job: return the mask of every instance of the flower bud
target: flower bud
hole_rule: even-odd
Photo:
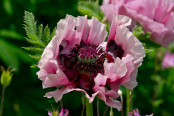
[[[2,71],[1,78],[1,84],[5,87],[9,86],[12,78],[13,73],[12,75],[12,73],[14,70],[15,69],[11,69],[11,71],[9,66],[7,70],[5,70],[2,66],[0,69]]]
[[[122,92],[119,88],[118,93],[121,97],[122,96]]]

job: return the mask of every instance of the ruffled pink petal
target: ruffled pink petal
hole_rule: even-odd
[[[43,88],[54,87],[65,85],[67,85],[69,82],[68,78],[65,75],[58,66],[57,62],[56,60],[52,60],[48,62],[47,63],[38,73],[37,71],[38,78],[42,80],[43,81],[42,86],[43,84]]]
[[[142,24],[146,32],[151,32],[151,39],[157,43],[158,43],[164,46],[168,46],[170,43],[170,42],[174,40],[173,38],[174,34],[174,30],[170,30],[161,23],[159,23],[143,15],[139,14],[138,15],[135,11],[125,8],[123,5],[120,9],[120,14],[125,14],[125,15],[130,17],[134,19]]]
[[[94,99],[97,94],[97,93],[92,94],[91,98],[86,91],[82,89],[78,88],[74,88],[76,87],[73,85],[69,85],[67,86],[66,86],[60,89],[58,89],[54,91],[46,93],[45,97],[49,98],[54,97],[55,101],[57,102],[61,100],[64,94],[68,93],[72,91],[80,91],[86,94],[84,95],[89,99],[89,103],[93,102]]]
[[[122,106],[121,102],[118,101],[113,99],[114,98],[118,98],[119,96],[117,92],[113,90],[109,90],[105,88],[106,83],[108,78],[108,76],[105,76],[99,73],[94,80],[95,81],[95,85],[93,89],[93,90],[99,99],[103,100],[106,104],[107,105],[111,107],[116,108],[119,110],[121,110]]]
[[[92,43],[98,45],[105,41],[106,35],[107,37],[106,25],[105,24],[101,24],[97,18],[93,17],[92,18],[92,19],[88,21],[88,24],[90,28],[88,39],[88,43]]]
[[[76,38],[80,40],[83,40],[85,43],[87,41],[88,43],[88,38],[90,29],[90,25],[89,27],[88,22],[87,16],[81,17],[80,15],[77,20],[76,29]]]
[[[114,14],[119,15],[125,15],[129,17],[130,17],[143,25],[145,31],[147,32],[151,32],[151,39],[155,42],[164,46],[164,47],[169,45],[171,41],[173,41],[174,40],[173,35],[174,37],[174,16],[173,12],[174,8],[174,4],[173,0],[129,0],[115,0],[113,3],[113,1],[109,4],[103,4],[101,7],[101,9],[107,17],[111,20],[112,20]]]
[[[174,67],[174,53],[171,53],[167,51],[165,55],[163,60],[162,65],[163,68],[167,68]]]
[[[114,39],[117,44],[122,46],[122,47],[124,51],[124,55],[129,54],[133,56],[134,58],[133,63],[134,61],[135,67],[136,68],[138,68],[141,64],[143,60],[144,56],[145,58],[145,53],[144,48],[142,44],[128,29],[124,27],[120,26],[121,27],[118,27],[116,31],[117,31],[117,33]]]
[[[122,106],[121,102],[118,101],[111,98],[106,97],[103,93],[99,92],[98,91],[97,97],[105,102],[105,104],[111,107],[118,109],[120,111],[122,107]]]
[[[62,53],[65,54],[69,53],[70,49],[76,45],[74,44],[79,44],[80,42],[79,38],[75,38],[75,36],[76,30],[75,30],[77,22],[77,18],[74,17],[70,15],[66,15],[66,18],[59,21],[57,25],[56,36],[59,37],[59,40],[64,49],[63,49]]]
[[[108,90],[105,86],[108,78],[108,76],[103,75],[99,73],[94,80],[95,81],[95,85],[93,89],[95,92],[99,91],[103,93],[104,95],[112,98],[116,98],[120,96],[118,95],[117,91],[112,90]]]
[[[59,47],[60,42],[58,42],[58,37],[56,36],[55,35],[45,49],[43,53],[39,62],[38,66],[40,69],[46,66],[49,61],[54,60],[57,58]]]
[[[55,101],[57,102],[61,100],[64,94],[71,92],[74,88],[73,86],[66,86],[60,89],[58,89],[54,91],[46,93],[45,97],[49,98],[54,97]]]
[[[109,36],[107,41],[109,42],[109,41],[114,39],[116,34],[119,32],[116,31],[119,26],[126,27],[130,25],[131,23],[131,19],[129,17],[120,15],[115,15],[117,16],[114,16],[112,21],[110,31]]]
[[[105,39],[107,35],[106,28],[106,26],[105,25],[100,23],[97,18],[92,17],[92,19],[90,20],[87,19],[87,16],[83,17],[78,17],[76,28],[76,38],[77,38],[84,41],[86,43],[90,43],[97,44],[97,45],[103,42],[104,42]]]
[[[130,75],[130,80],[126,83],[122,84],[127,88],[133,90],[138,84],[136,80],[138,71],[136,68]]]
[[[41,70],[37,72],[38,78],[41,80],[45,80],[46,76],[49,74],[56,74],[57,69],[58,65],[56,60],[52,60],[50,61],[44,64],[46,65],[42,68],[41,69]]]
[[[124,59],[122,59],[124,63],[125,63],[128,70],[128,71],[125,76],[125,80],[127,80],[126,77],[128,78],[129,76],[129,81],[125,82],[127,81],[121,81],[121,85],[122,83],[126,88],[130,89],[134,89],[137,85],[136,76],[137,78],[137,72],[138,72],[137,68],[134,67],[133,60],[134,58],[130,55],[129,54],[125,57],[122,58]]]
[[[110,21],[112,21],[113,17],[113,14],[118,14],[117,11],[119,10],[115,10],[115,6],[112,4],[107,4],[109,5],[104,5],[100,6],[100,8],[102,11],[106,16],[109,20]]]
[[[44,81],[43,82],[43,88],[53,87],[57,87],[69,84],[70,83],[68,79],[65,75],[61,75],[61,77],[59,73],[57,74],[48,74],[48,75]]]
[[[112,90],[118,91],[118,90],[120,87],[120,85],[124,85],[124,84],[128,85],[130,83],[131,86],[126,86],[126,88],[131,89],[132,89],[137,86],[136,77],[136,75],[133,79],[131,76],[133,72],[134,73],[133,71],[137,69],[134,68],[133,58],[134,59],[129,53],[128,56],[127,54],[125,58],[124,56],[121,61],[118,57],[115,61],[115,63],[105,63],[104,68],[107,69],[111,69],[113,68],[113,70],[119,70],[121,72],[125,72],[121,75],[118,74],[120,73],[116,71],[112,71],[106,72],[105,70],[105,75],[108,75],[108,80],[109,78],[108,84]],[[113,66],[109,68],[109,65],[111,66]],[[114,68],[115,65],[116,68]]]
[[[66,108],[65,110],[63,109],[62,108],[59,114],[59,116],[68,116],[69,112]]]
[[[61,45],[65,48],[62,52],[63,54],[67,54],[70,50],[75,44],[79,44],[82,39],[85,43],[92,43],[97,45],[103,42],[104,42],[105,39],[107,35],[106,28],[106,26],[98,21],[98,19],[94,18],[93,16],[91,20],[89,20],[88,21],[87,16],[80,16],[76,18],[72,16],[68,15],[67,15],[65,19],[58,22],[58,26],[56,27],[59,27],[56,32],[57,37],[58,36],[60,36],[61,39],[59,40],[62,40]]]
[[[106,62],[104,64],[104,72],[106,76],[107,74],[110,82],[114,82],[118,80],[124,76],[125,76],[127,72],[127,68],[124,62],[117,57],[114,63],[110,63]]]

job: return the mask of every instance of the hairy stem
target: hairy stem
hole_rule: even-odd
[[[86,116],[93,116],[93,103],[89,103],[89,101],[87,97],[86,100]]]
[[[100,116],[99,111],[99,99],[97,99],[97,116]]]
[[[103,116],[107,115],[106,114],[106,112],[108,108],[108,106],[106,106],[104,113],[104,115]]]
[[[84,114],[85,107],[86,103],[85,95],[83,93],[82,96],[82,102],[83,108],[82,109],[81,116],[85,115]]]
[[[131,90],[126,89],[126,116],[128,116],[129,110],[129,109],[130,103],[129,105],[130,101],[130,93],[129,95],[130,91]]]
[[[132,92],[134,91],[130,90],[130,94],[129,105],[129,111],[131,111],[132,103]]]
[[[3,86],[2,94],[1,105],[0,116],[2,116],[3,110],[3,104],[5,92],[5,87]]]
[[[122,95],[120,95],[122,105],[123,107],[123,99]],[[123,116],[123,108],[122,106],[121,112],[121,116]]]
[[[110,112],[110,116],[113,116],[113,110],[111,106]]]
[[[126,89],[126,116],[128,116],[128,114],[131,110],[132,104],[132,90]]]

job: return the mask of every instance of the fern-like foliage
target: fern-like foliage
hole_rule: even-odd
[[[47,25],[44,29],[43,26],[43,24],[40,24],[37,28],[37,25],[35,20],[33,14],[27,11],[25,11],[24,20],[24,28],[26,32],[27,36],[26,38],[25,36],[26,41],[30,43],[32,45],[28,47],[23,47],[25,50],[30,51],[31,54],[29,54],[30,57],[36,60],[37,63],[38,63],[39,59],[40,61],[41,55],[47,45],[55,34],[56,30],[56,29],[55,27],[52,33],[50,33],[50,30],[48,26]],[[30,67],[37,67],[37,64],[35,64],[34,64]]]

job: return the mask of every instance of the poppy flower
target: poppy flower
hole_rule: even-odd
[[[51,92],[45,93],[47,98],[54,97],[56,102],[57,101],[61,100],[63,95],[72,91],[79,91],[83,92],[88,99],[90,103],[94,100],[95,96],[102,100],[109,106],[116,108],[120,110],[122,105],[119,101],[115,100],[118,96],[118,88],[122,85],[132,90],[137,84],[136,79],[137,72],[137,68],[141,65],[143,58],[145,55],[143,46],[141,42],[133,36],[133,34],[125,27],[131,24],[131,19],[125,16],[116,16],[114,17],[107,42],[105,42],[107,35],[106,26],[98,21],[99,20],[93,17],[91,19],[87,19],[87,16],[80,16],[76,18],[72,16],[67,15],[65,19],[60,20],[57,25],[56,35],[52,39],[45,49],[39,62],[38,66],[40,70],[37,74],[39,79],[43,81],[43,88],[57,87],[57,90]],[[106,87],[109,86],[109,88]]]
[[[174,8],[174,4],[173,0],[103,0],[103,4],[101,7],[101,9],[110,21],[112,20],[114,14],[115,15],[124,15],[129,17],[141,24],[143,25],[145,32],[149,32],[152,34],[151,35],[150,39],[155,42],[165,47],[169,45],[174,39],[174,14],[173,12]]]

